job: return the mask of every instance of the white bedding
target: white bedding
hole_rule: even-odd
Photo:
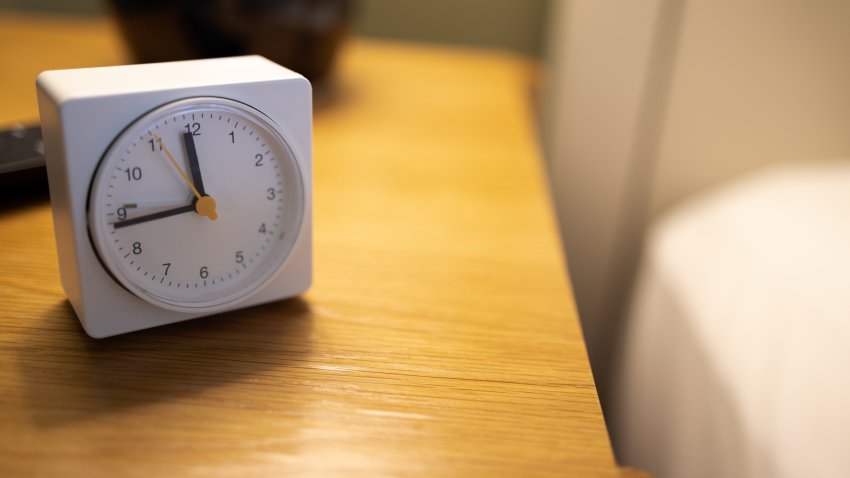
[[[654,226],[647,242],[616,375],[612,427],[620,462],[641,467],[661,478],[688,477],[850,477],[850,161],[824,161],[785,165],[751,176],[686,204]]]

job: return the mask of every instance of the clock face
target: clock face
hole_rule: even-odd
[[[208,312],[222,309],[249,296],[275,275],[292,249],[301,225],[304,208],[304,186],[295,156],[271,120],[245,104],[220,98],[204,97],[178,101],[161,106],[128,126],[114,141],[102,159],[91,185],[88,211],[89,233],[102,264],[124,287],[146,301],[171,310]]]

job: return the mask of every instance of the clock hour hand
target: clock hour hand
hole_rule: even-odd
[[[117,229],[142,223],[181,214],[195,211],[195,205],[192,204],[187,205],[150,214],[112,223],[116,230]]]
[[[190,172],[194,185],[201,196],[205,196],[206,194],[204,187],[201,173],[195,144],[193,134],[188,132],[183,134],[184,142],[186,148]]]

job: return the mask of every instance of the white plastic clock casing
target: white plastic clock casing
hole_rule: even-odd
[[[209,315],[209,312],[181,312],[158,307],[133,295],[111,278],[99,262],[88,236],[86,206],[90,186],[102,156],[122,130],[153,108],[182,99],[203,96],[219,97],[238,101],[259,110],[274,123],[292,151],[302,175],[304,188],[304,214],[295,244],[278,273],[250,297],[218,313],[291,297],[305,292],[312,282],[312,96],[310,83],[300,75],[259,56],[43,72],[37,79],[37,91],[62,285],[86,332],[92,337],[99,338]]]

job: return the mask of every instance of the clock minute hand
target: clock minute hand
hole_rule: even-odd
[[[211,220],[216,220],[218,216],[216,212],[216,201],[210,196],[201,194],[165,146],[160,137],[156,136],[155,138],[161,149],[173,166],[179,173],[196,198],[194,202],[194,210],[201,215],[207,217]]]
[[[201,196],[206,196],[201,173],[195,144],[193,134],[188,132],[183,134],[183,137],[188,159],[188,163],[192,178],[194,184]]]
[[[111,224],[117,229],[142,223],[181,214],[195,211],[195,205],[190,204],[187,205],[150,214],[113,223]]]

